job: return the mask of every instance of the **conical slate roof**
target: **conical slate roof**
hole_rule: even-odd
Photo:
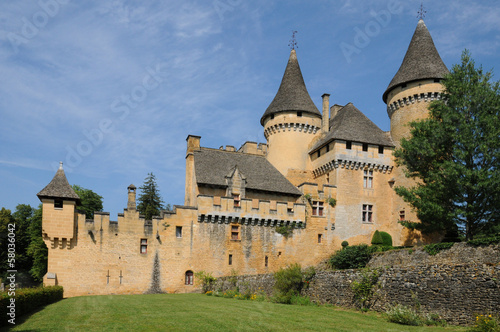
[[[47,198],[60,198],[70,200],[74,200],[80,203],[80,198],[69,184],[66,177],[61,162],[60,166],[51,182],[36,195],[40,198],[38,199]]]
[[[300,111],[316,115],[321,118],[321,114],[311,99],[306,87],[297,58],[295,50],[292,50],[278,92],[269,106],[266,110],[261,119],[261,123],[263,126],[265,118],[273,114],[285,111]]]
[[[337,139],[371,144],[392,147],[395,145],[390,138],[375,124],[369,119],[358,109],[351,103],[349,103],[340,109],[335,117],[330,120],[330,127],[329,132],[324,138],[317,142],[309,152],[312,153],[329,142]]]
[[[398,71],[390,83],[383,95],[383,100],[386,104],[388,93],[394,88],[398,86],[412,81],[424,79],[441,79],[449,72],[442,60],[435,46],[431,36],[423,20],[421,18],[418,23],[403,61]]]

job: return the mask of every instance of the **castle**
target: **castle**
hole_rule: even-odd
[[[408,122],[427,117],[429,102],[439,98],[443,87],[440,81],[448,72],[436,49],[425,23],[420,19],[399,69],[382,96],[391,122],[390,132],[384,132],[351,103],[330,106],[329,95],[323,94],[321,113],[312,101],[304,82],[295,51],[291,52],[279,89],[261,119],[267,143],[246,142],[237,151],[232,145],[217,149],[202,147],[199,136],[189,135],[187,139],[185,203],[150,220],[145,220],[136,209],[136,187],[129,185],[127,207],[113,222],[107,212],[95,212],[94,220],[86,220],[85,215],[77,211],[79,198],[68,183],[62,165],[52,180],[38,195],[43,204],[43,237],[48,249],[48,271],[44,279],[44,285],[63,285],[66,296],[97,294],[130,294],[150,291],[189,292],[196,290],[194,274],[199,271],[211,272],[214,276],[269,273],[292,263],[299,263],[303,266],[315,265],[327,258],[346,240],[351,244],[369,243],[376,230],[388,232],[392,237],[394,245],[406,245],[424,241],[421,234],[404,229],[397,220],[417,220],[416,215],[394,191],[393,187],[412,183],[396,165],[392,154],[401,138],[409,136]]]

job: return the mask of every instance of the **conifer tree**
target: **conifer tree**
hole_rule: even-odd
[[[141,193],[138,200],[137,210],[145,216],[146,220],[151,220],[153,216],[159,216],[161,211],[163,208],[163,201],[160,194],[159,189],[156,182],[156,179],[153,173],[149,173],[145,180],[143,186],[140,187]]]
[[[484,73],[482,67],[476,68],[467,50],[463,52],[461,64],[455,65],[443,82],[445,89],[440,100],[433,102],[430,106],[430,115],[428,119],[411,123],[411,138],[401,140],[401,148],[395,151],[396,162],[406,167],[406,176],[416,179],[416,185],[410,188],[399,186],[395,191],[416,210],[421,223],[409,222],[401,222],[407,227],[420,229],[425,232],[452,230],[458,228],[463,231],[467,239],[471,239],[476,235],[498,229],[500,214],[500,173],[499,169],[500,145],[500,93],[499,82],[490,82],[492,72]]]

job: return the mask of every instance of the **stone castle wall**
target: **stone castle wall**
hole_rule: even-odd
[[[488,314],[500,312],[500,246],[494,246],[475,248],[462,244],[456,244],[452,249],[443,251],[434,256],[429,255],[420,248],[410,255],[407,250],[392,251],[375,256],[369,264],[379,270],[379,282],[378,299],[374,306],[376,311],[384,311],[387,305],[397,303],[409,306],[419,304],[422,312],[438,314],[451,324],[471,324],[477,314]],[[361,279],[362,270],[338,270],[336,271],[321,271],[316,274],[307,289],[303,290],[303,295],[307,295],[315,302],[328,303],[345,307],[355,307],[354,296],[350,283]],[[219,278],[212,288],[214,290],[227,290],[237,286],[240,291],[263,292],[269,296],[273,294],[274,279],[272,274],[265,275],[230,277]],[[412,260],[406,257],[414,255]]]

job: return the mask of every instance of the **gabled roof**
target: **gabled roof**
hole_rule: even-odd
[[[292,184],[263,156],[220,150],[203,148],[194,152],[194,159],[196,180],[199,185],[208,185],[226,187],[226,176],[235,170],[235,165],[246,178],[246,189],[256,190],[298,196],[303,194]]]
[[[40,200],[43,198],[58,198],[77,201],[78,205],[80,202],[80,198],[69,184],[66,177],[61,162],[60,166],[55,175],[50,183],[37,194]]]
[[[387,95],[392,89],[398,86],[412,81],[424,79],[441,79],[449,72],[442,60],[435,46],[432,38],[423,20],[421,18],[418,23],[403,61],[398,71],[390,83],[383,95],[383,101],[387,103]]]
[[[278,91],[272,102],[266,110],[261,119],[262,126],[265,118],[273,114],[286,111],[300,111],[312,114],[321,117],[321,114],[313,102],[308,92],[300,69],[295,50],[292,50]]]
[[[336,139],[366,143],[377,145],[394,147],[394,144],[389,135],[383,131],[369,119],[351,103],[349,103],[342,108],[341,108],[333,119],[330,119],[330,126],[328,134],[322,139],[316,143],[310,151],[310,154],[320,147],[331,141]]]

